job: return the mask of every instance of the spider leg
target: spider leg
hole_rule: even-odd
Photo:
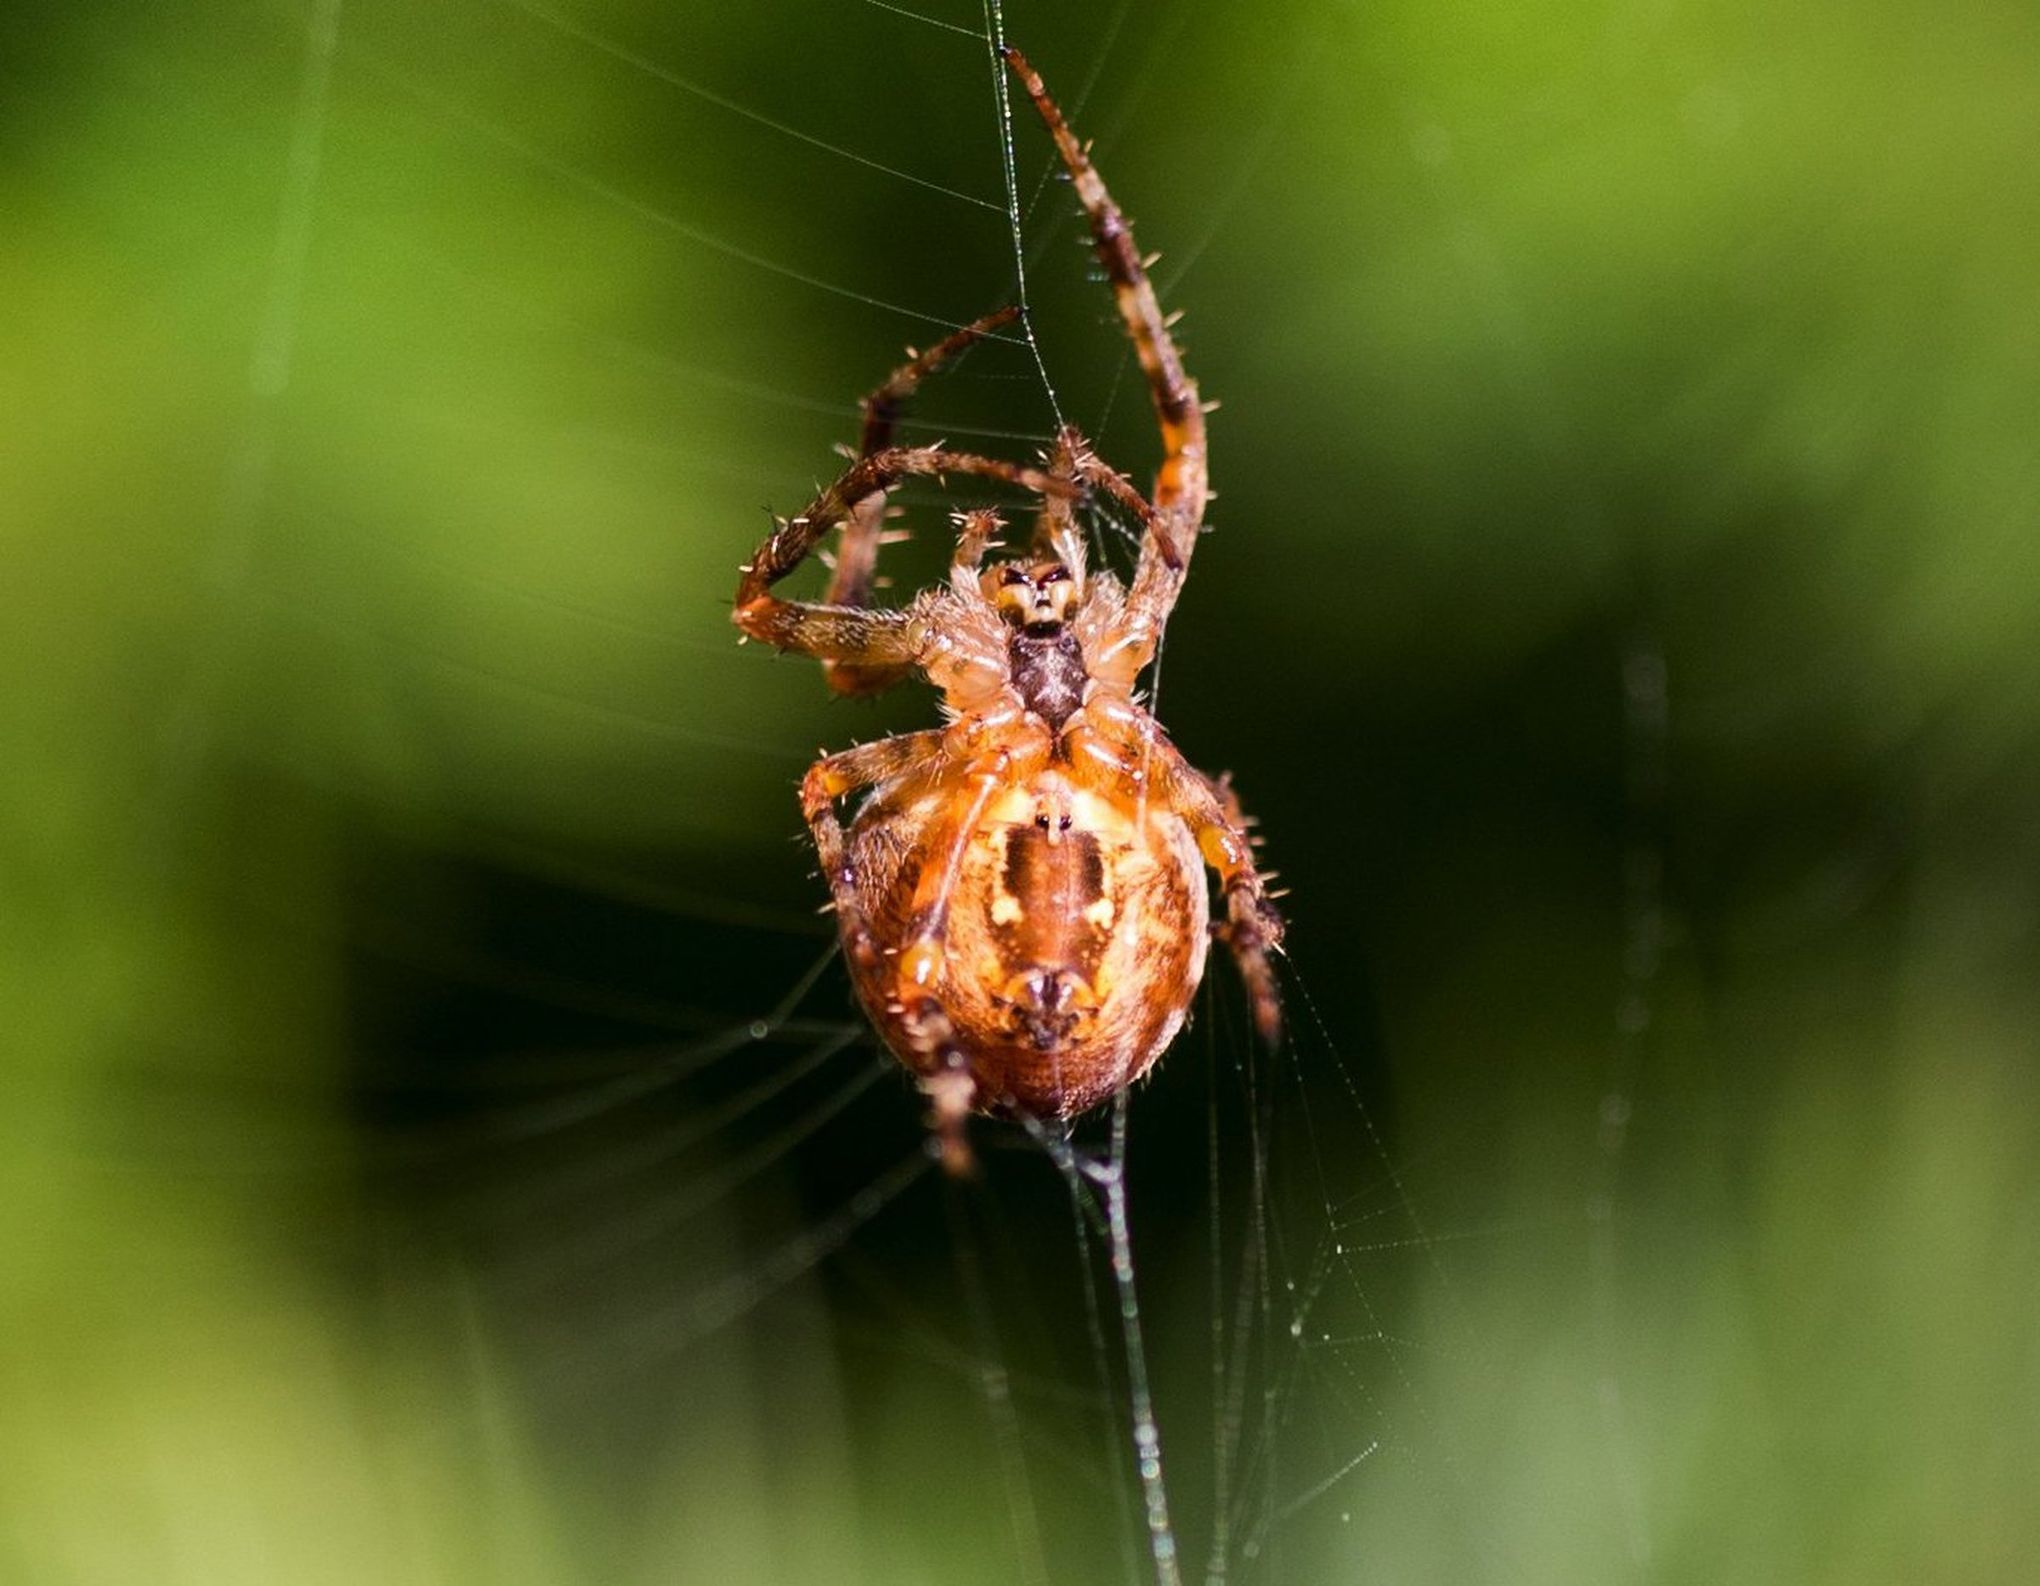
[[[924,379],[948,366],[973,344],[1017,319],[1021,311],[1017,305],[1005,306],[957,330],[931,348],[913,355],[862,401],[864,421],[859,455],[868,456],[891,447],[894,429],[905,406]]]
[[[1252,879],[1249,887],[1225,882],[1229,921],[1215,933],[1229,947],[1248,994],[1258,1032],[1271,1048],[1279,1045],[1282,1031],[1282,1001],[1270,955],[1279,950],[1285,927],[1266,884],[1273,877],[1254,866],[1252,854],[1256,841],[1250,834],[1251,818],[1245,814],[1228,772],[1214,780],[1196,773],[1220,803],[1228,845],[1244,837],[1247,856],[1242,873]],[[1200,833],[1200,848],[1210,860],[1211,846]]]
[[[981,753],[955,780],[961,792],[928,841],[929,860],[923,868],[898,960],[899,998],[905,1006],[940,983],[946,968],[944,938],[951,903],[970,843],[975,839],[988,807],[1001,790],[1028,777],[1048,762],[1052,748],[1046,729],[1013,723],[1006,745]],[[978,729],[960,726],[952,732],[973,732]]]
[[[824,757],[811,767],[801,782],[800,800],[832,898],[847,953],[861,965],[875,965],[880,955],[858,900],[857,877],[847,861],[844,829],[834,807],[836,798],[914,773],[935,771],[946,748],[946,730],[932,729],[884,738]]]
[[[1071,449],[1071,465],[1075,473],[1085,484],[1101,490],[1140,524],[1144,544],[1159,531],[1156,510],[1133,486],[1127,478],[1104,462],[1074,428],[1066,428],[1061,439]]]
[[[1009,305],[958,330],[933,347],[912,356],[862,401],[863,425],[858,456],[867,457],[891,447],[898,418],[922,381],[954,360],[977,341],[1016,319],[1020,310]],[[870,607],[875,586],[877,557],[883,541],[889,495],[881,488],[855,503],[844,525],[824,603],[832,606]],[[859,695],[879,692],[902,680],[911,668],[907,664],[862,665],[852,661],[825,659],[822,664],[825,681],[838,694]]]
[[[872,596],[876,581],[876,564],[888,511],[888,495],[879,490],[856,504],[844,522],[823,604],[846,610],[874,610]],[[911,662],[862,663],[852,660],[824,658],[821,663],[825,683],[837,695],[856,696],[880,693],[904,679],[911,670]]]
[[[989,765],[979,765],[966,780],[974,785],[961,809],[944,820],[931,847],[942,858],[927,866],[895,964],[893,998],[909,1050],[901,1053],[929,1101],[929,1120],[945,1170],[955,1177],[971,1176],[975,1163],[966,1138],[966,1124],[977,1097],[977,1084],[953,1025],[937,994],[947,958],[944,937],[951,897],[966,848],[1001,782],[1001,772]]]
[[[1065,741],[1080,778],[1166,810],[1186,822],[1205,862],[1215,873],[1226,903],[1227,919],[1214,932],[1230,949],[1247,992],[1257,1031],[1271,1047],[1280,1044],[1283,1005],[1271,958],[1280,948],[1285,926],[1268,890],[1269,877],[1257,868],[1249,825],[1228,779],[1213,780],[1189,764],[1148,715],[1129,701],[1106,699],[1087,703],[1084,720],[1066,730]]]
[[[747,637],[761,639],[779,649],[818,658],[826,665],[841,665],[890,675],[913,667],[921,645],[909,611],[781,600],[767,595],[737,609],[735,619]]]
[[[731,618],[747,636],[818,659],[871,668],[904,669],[917,663],[922,639],[908,611],[781,600],[769,590],[795,570],[831,528],[854,517],[858,504],[907,476],[960,473],[997,480],[1043,495],[1072,492],[1075,487],[1036,468],[938,447],[887,448],[855,460],[798,515],[778,522],[743,569]]]
[[[1017,50],[1007,47],[1003,54],[1046,125],[1088,216],[1095,250],[1111,285],[1120,314],[1147,379],[1162,436],[1164,456],[1154,487],[1152,510],[1144,514],[1148,528],[1129,601],[1129,613],[1147,633],[1149,652],[1180,591],[1209,496],[1204,409],[1195,383],[1187,374],[1128,224],[1037,72]]]
[[[1074,427],[1064,426],[1047,456],[1049,474],[1070,487],[1071,495],[1044,496],[1034,527],[1030,551],[1038,559],[1056,559],[1069,570],[1081,595],[1085,580],[1087,555],[1085,538],[1074,517],[1073,501],[1082,459],[1090,456],[1087,445]]]
[[[954,514],[951,520],[958,532],[950,569],[950,584],[960,598],[974,602],[983,601],[976,583],[985,552],[991,547],[1003,525],[1003,520],[995,509],[981,508]]]

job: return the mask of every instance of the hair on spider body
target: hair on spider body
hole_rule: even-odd
[[[1032,66],[1010,48],[1003,55],[1038,110],[1090,222],[1090,243],[1146,378],[1164,455],[1149,495],[1100,460],[1080,433],[1065,427],[1038,467],[946,449],[894,445],[894,425],[919,384],[1019,312],[1007,308],[961,329],[899,368],[866,400],[860,449],[800,515],[781,520],[743,569],[732,617],[743,634],[821,661],[829,687],[845,695],[876,692],[919,672],[940,690],[945,724],[823,755],[803,778],[801,797],[857,994],[881,1035],[928,1095],[946,1165],[967,1169],[963,1124],[970,1112],[1069,1119],[1143,1078],[1184,1023],[1214,935],[1231,951],[1262,1036],[1278,1040],[1282,1010],[1272,962],[1283,935],[1236,795],[1184,759],[1134,693],[1184,584],[1209,497],[1204,413],[1126,222]],[[912,477],[988,479],[1028,493],[1038,503],[1028,556],[983,565],[1001,520],[985,508],[958,514],[950,577],[897,609],[873,604],[878,551],[891,537],[889,491]],[[1130,583],[1089,569],[1073,505],[1088,493],[1127,511],[1140,525],[1140,550]],[[821,602],[784,601],[772,589],[839,530],[828,590]],[[1225,912],[1214,925],[1207,869]],[[861,794],[845,825],[837,801]]]

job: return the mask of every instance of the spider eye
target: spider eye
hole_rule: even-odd
[[[1071,576],[1066,568],[1058,564],[1048,569],[1041,577],[1040,582],[1044,584],[1049,584],[1068,581]]]
[[[1028,576],[1023,568],[1009,565],[1001,572],[1000,582],[1003,587],[1011,587],[1029,582]]]

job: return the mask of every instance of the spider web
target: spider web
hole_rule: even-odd
[[[1303,1102],[1266,1057],[1252,1053],[1231,1010],[1214,1003],[1202,1014],[1205,1115],[1182,1120],[1202,1134],[1207,1209],[1197,1246],[1208,1260],[1207,1376],[1177,1385],[1148,1340],[1129,1097],[1095,1140],[1044,1134],[1030,1143],[1061,1180],[1069,1205],[1059,1228],[1009,1204],[1025,1158],[992,1145],[987,1182],[973,1191],[923,1184],[925,1162],[893,1068],[853,1021],[810,1012],[840,1005],[840,978],[824,952],[767,1011],[663,1049],[534,1054],[512,1065],[488,1042],[477,1055],[498,1087],[508,1072],[538,1096],[473,1108],[481,1083],[442,1041],[404,1051],[377,1084],[412,1099],[391,1111],[455,1150],[461,1180],[481,1152],[520,1158],[516,1192],[460,1186],[493,1219],[562,1232],[524,1247],[493,1278],[512,1313],[569,1289],[621,1284],[628,1317],[598,1329],[594,1382],[640,1379],[752,1314],[831,1256],[857,1271],[867,1223],[943,1200],[954,1296],[914,1329],[962,1374],[991,1435],[1012,1560],[1023,1580],[1057,1579],[1106,1546],[1125,1578],[1284,1578],[1282,1543],[1300,1515],[1330,1506],[1387,1434],[1367,1376],[1329,1384],[1305,1349],[1397,1351],[1385,1335],[1354,1345],[1303,1333],[1339,1309],[1330,1297],[1362,1274],[1325,1226],[1337,1178],[1320,1162],[1305,1206],[1277,1208],[1275,1119]],[[913,422],[930,433],[995,433],[1042,443],[1065,415],[1037,327],[1053,318],[1028,287],[1062,237],[1080,249],[1084,231],[1040,139],[1025,157],[998,55],[1005,17],[991,4],[974,30],[991,84],[1003,204],[789,125],[564,12],[518,0],[506,10],[553,33],[557,45],[600,55],[760,130],[854,164],[874,180],[949,200],[942,214],[989,207],[1010,227],[1010,295],[1024,307],[1024,347],[1048,421],[1035,433],[956,418],[958,394],[932,388]],[[485,151],[504,153],[587,200],[787,284],[907,322],[950,324],[976,308],[937,312],[782,259],[627,190],[508,121],[452,100],[439,82],[372,46],[358,52],[368,72]],[[764,1254],[699,1256],[693,1231],[799,1155],[874,1112],[873,1100],[901,1115],[869,1130],[893,1145],[848,1174]],[[1083,339],[1109,372],[1093,432],[1110,432],[1130,358],[1094,298],[1060,346]],[[1287,105],[1277,100],[1174,280],[1180,284],[1265,155]],[[671,1303],[646,1305],[636,1293],[644,1262],[677,1247],[692,1278]],[[1063,1295],[1015,1336],[1014,1291],[1044,1287],[1051,1268]],[[647,1108],[676,1113],[594,1148],[575,1136]],[[1100,510],[1092,517],[1100,554],[1127,556],[1136,528]],[[1038,1403],[1060,1381],[1088,1403],[1089,1431]],[[1199,1449],[1186,1463],[1210,1495],[1185,1493],[1162,1428]],[[998,412],[1012,412],[1010,368],[975,369]],[[414,1100],[420,1084],[479,1115],[463,1125]],[[721,376],[719,388],[797,406],[757,378]],[[1327,1390],[1342,1407],[1298,1431],[1303,1402]],[[896,1302],[878,1309],[868,1328],[902,1328],[914,1313]],[[1078,116],[1111,63],[1101,54],[1070,108]],[[513,981],[521,1000],[544,982],[525,964]],[[1093,264],[1064,273],[1102,299]],[[694,1153],[720,1147],[724,1162],[687,1172]],[[583,1076],[591,1057],[622,1072],[599,1083]],[[650,1190],[641,1206],[616,1204],[624,1186]],[[1087,1502],[1057,1465],[1082,1473]],[[1301,1248],[1271,1244],[1280,1225]],[[1126,431],[1146,405],[1128,400]],[[934,495],[904,493],[909,512]]]
[[[386,9],[331,0],[252,18],[303,43],[275,232],[208,581],[207,643],[169,694],[147,839],[161,864],[190,865],[201,787],[287,785],[338,826],[338,888],[318,913],[255,871],[233,914],[334,954],[345,969],[344,1081],[372,1149],[362,1187],[376,1218],[406,1232],[384,1248],[385,1282],[425,1354],[467,1355],[537,1438],[606,1438],[588,1464],[611,1482],[731,1365],[733,1328],[769,1327],[780,1364],[847,1422],[881,1413],[833,1381],[832,1333],[944,1385],[907,1457],[915,1465],[981,1418],[996,1475],[953,1492],[955,1537],[981,1523],[982,1490],[1005,1512],[990,1578],[1303,1579],[1297,1520],[1330,1511],[1397,1433],[1381,1400],[1402,1346],[1382,1325],[1363,1256],[1339,1236],[1351,1217],[1393,1230],[1373,1252],[1434,1251],[1379,1137],[1357,1182],[1326,1160],[1321,1135],[1365,1104],[1297,981],[1299,1037],[1279,1056],[1256,1053],[1230,1000],[1210,992],[1173,1071],[1174,1118],[1124,1096],[1099,1127],[988,1140],[981,1185],[934,1184],[910,1095],[844,1002],[825,932],[800,908],[800,863],[765,887],[712,853],[735,778],[783,787],[806,756],[772,718],[737,723],[602,677],[605,646],[655,673],[731,666],[718,610],[672,625],[617,597],[636,569],[570,593],[484,552],[473,522],[533,483],[506,481],[393,541],[373,500],[342,523],[322,501],[325,459],[398,458],[414,446],[569,448],[701,488],[799,476],[693,442],[669,411],[644,427],[559,426],[538,402],[499,412],[460,369],[380,367],[381,412],[306,392],[299,372],[377,345],[348,315],[399,279],[459,308],[455,344],[490,358],[559,356],[695,406],[728,400],[747,434],[762,413],[846,427],[856,380],[773,377],[744,343],[679,356],[641,329],[613,330],[596,304],[563,313],[543,284],[574,252],[507,268],[473,237],[411,222],[420,201],[388,142],[433,141],[431,175],[592,223],[599,251],[656,238],[776,309],[805,295],[811,316],[854,308],[890,330],[961,322],[984,304],[866,288],[843,254],[817,259],[747,238],[761,192],[715,220],[604,172],[604,150],[568,150],[560,122],[503,90],[565,68],[680,97],[741,123],[736,147],[794,144],[846,167],[885,202],[992,215],[1026,316],[1020,370],[982,355],[909,422],[924,431],[1045,442],[1050,433],[969,416],[1010,413],[1019,378],[1063,421],[1028,276],[1081,228],[1040,139],[1026,156],[996,53],[1006,21],[995,3],[974,27],[871,2],[874,12],[982,47],[1003,203],[763,111],[580,15],[525,0],[476,0],[457,44]],[[685,859],[651,857],[670,827],[504,785],[503,731],[535,732],[561,764],[634,768],[648,799],[687,807]],[[331,681],[338,730],[272,731],[237,711],[274,657],[312,654]],[[1058,356],[1109,371],[1089,381],[1094,437],[1136,432],[1124,347],[1094,302],[1059,331]],[[1276,100],[1170,284],[1179,287],[1244,195],[1288,108]],[[1203,1214],[1154,1262],[1141,1206],[1201,1166]],[[514,666],[475,626],[569,629],[564,667]],[[1203,1265],[1201,1319],[1155,1327],[1152,1295]],[[718,1441],[713,1411],[702,1444],[678,1447],[661,1493],[680,1502]],[[1083,119],[1128,22],[1123,6],[1067,109]],[[1115,127],[1166,77],[1167,30],[1135,70]],[[931,1302],[927,1254],[900,1249],[936,1207],[946,1236]],[[554,1537],[556,1567],[604,1579],[601,1546]],[[1143,1175],[1132,1146],[1137,1133],[1196,1138]],[[1126,556],[1135,527],[1097,512],[1099,553]],[[588,508],[517,502],[554,535]],[[735,535],[681,548],[719,567],[741,550]],[[1337,1076],[1328,1099],[1305,1094],[1312,1053]],[[528,55],[498,83],[472,61]],[[870,1432],[843,1425],[841,1458],[857,1460]]]
[[[487,356],[558,357],[691,404],[728,401],[746,434],[762,413],[847,429],[859,380],[777,376],[744,344],[678,355],[640,328],[613,330],[597,304],[562,312],[543,284],[570,256],[505,267],[472,237],[424,224],[388,140],[433,142],[432,175],[593,223],[599,250],[656,238],[774,310],[807,296],[810,317],[854,308],[891,331],[960,323],[985,305],[861,287],[853,257],[813,258],[747,236],[761,192],[715,220],[604,172],[604,150],[575,150],[540,100],[520,109],[474,60],[524,54],[505,81],[622,69],[635,97],[670,91],[737,124],[736,148],[795,145],[847,170],[884,204],[990,214],[1025,318],[1019,348],[988,348],[908,421],[921,431],[1043,443],[1065,413],[1038,327],[1055,316],[1028,288],[1058,240],[1084,237],[1041,139],[1025,154],[996,52],[1006,21],[994,3],[975,27],[869,1],[875,16],[978,45],[988,78],[1002,202],[762,110],[584,16],[526,0],[476,0],[458,45],[385,9],[331,0],[252,18],[303,43],[278,213],[226,494],[215,523],[206,646],[169,694],[147,839],[161,865],[190,865],[201,789],[280,783],[339,825],[339,888],[316,914],[255,871],[233,914],[332,953],[345,968],[344,1080],[368,1142],[366,1204],[403,1235],[385,1246],[385,1281],[424,1355],[468,1355],[536,1439],[604,1437],[588,1466],[627,1487],[628,1451],[664,1446],[676,1501],[730,1427],[672,1440],[674,1408],[711,1401],[744,1327],[769,1328],[781,1369],[821,1393],[848,1461],[875,1437],[829,1360],[844,1339],[941,1387],[907,1457],[915,1465],[975,1420],[991,1438],[993,1479],[965,1481],[929,1546],[957,1548],[991,1500],[1004,1516],[987,1578],[1286,1579],[1297,1517],[1330,1509],[1391,1435],[1367,1355],[1397,1356],[1332,1214],[1365,1193],[1320,1157],[1292,1176],[1303,1139],[1362,1102],[1298,982],[1300,1037],[1279,1057],[1256,1052],[1231,1001],[1210,991],[1172,1072],[1193,1101],[1159,1124],[1130,1096],[1080,1134],[988,1135],[980,1185],[933,1183],[912,1097],[844,1003],[840,974],[790,854],[767,886],[712,852],[735,777],[783,788],[806,757],[774,720],[720,721],[683,685],[675,711],[601,677],[604,646],[655,672],[731,667],[718,610],[672,625],[616,596],[638,571],[569,592],[484,553],[471,525],[530,485],[505,482],[392,541],[373,501],[342,523],[319,501],[327,457],[403,457],[412,446],[572,448],[701,488],[799,478],[747,443],[736,466],[667,413],[646,427],[558,426],[537,402],[498,412],[459,369],[380,368],[383,411],[333,407],[300,373],[376,345],[348,315],[399,279],[459,308],[455,342]],[[684,805],[690,853],[653,857],[669,826],[503,785],[500,732],[533,730],[563,764],[635,768],[647,795]],[[339,729],[279,736],[236,709],[273,658],[312,654],[337,686]],[[1058,357],[1097,366],[1086,399],[1095,438],[1138,433],[1124,346],[1094,300],[1059,329]],[[1204,1213],[1155,1263],[1141,1207],[1187,1164],[1202,1168]],[[1172,285],[1220,234],[1287,111],[1276,101]],[[474,625],[569,630],[565,667],[515,666]],[[1201,1321],[1153,1326],[1153,1293],[1203,1264]],[[1391,1249],[1430,1249],[1378,1138],[1370,1178],[1393,1185]],[[1133,8],[1122,6],[1067,108],[1082,123]],[[1133,1149],[1138,1121],[1199,1139],[1144,1176]],[[1121,100],[1121,125],[1166,74],[1164,31]],[[555,1567],[606,1579],[600,1545],[554,1536]],[[1335,1100],[1307,1101],[1299,1064],[1314,1049],[1340,1074]],[[1128,556],[1136,528],[1101,508],[1092,519],[1100,555]],[[1334,1295],[1351,1289],[1374,1331],[1339,1340]],[[1039,430],[1013,426],[1014,394],[1030,383],[1048,414]],[[938,1259],[903,1251],[933,1211],[947,1235]],[[681,549],[721,567],[742,533]],[[785,1417],[777,1394],[720,1413]],[[753,1533],[738,1549],[799,1561]],[[573,514],[519,503],[560,531]],[[1098,278],[1074,267],[1061,301]]]
[[[170,1550],[210,1580],[294,1578],[306,1509],[353,1536],[355,1578],[1267,1581],[1644,1577],[1681,1547],[1666,1466],[1707,1417],[1638,1343],[1640,1319],[1674,1337],[1684,1251],[1731,1149],[1666,1122],[1720,1107],[1707,1082],[1663,1073],[1663,1048],[1696,1020],[1671,856],[1673,675],[1650,561],[1584,461],[1616,423],[1553,365],[1537,224],[1481,175],[1514,142],[1564,149],[1583,93],[1664,90],[1686,143],[1719,151],[1761,94],[1697,60],[1664,67],[1618,25],[1543,86],[1469,91],[1403,18],[1307,4],[1243,19],[1177,6],[862,0],[689,15],[626,4],[317,2],[216,8],[238,50],[132,21],[91,35],[96,89],[52,122],[130,178],[102,212],[196,280],[113,337],[165,413],[198,388],[161,516],[203,529],[197,556],[141,542],[135,567],[190,602],[111,629],[152,663],[118,845],[136,881],[95,906],[159,923],[132,1004],[108,998],[83,1154],[134,1176],[147,1237],[102,1245],[157,1285],[146,1317],[184,1380],[261,1386],[201,1410],[136,1370],[112,1379],[153,1441],[136,1507],[171,1517],[129,1545],[55,1503],[25,1533],[26,1578],[133,1578]],[[925,696],[831,707],[808,667],[735,650],[724,617],[735,562],[855,433],[856,399],[914,342],[1017,298],[1026,319],[924,392],[905,428],[1024,455],[1069,417],[1135,478],[1154,462],[1145,398],[1051,155],[995,63],[1007,32],[1035,57],[1131,214],[1211,392],[1220,500],[1152,701],[1198,764],[1235,767],[1279,863],[1300,856],[1284,1049],[1256,1049],[1222,956],[1158,1078],[1071,1133],[982,1126],[977,1183],[931,1172],[915,1094],[850,1009],[789,790],[815,749],[927,723]],[[954,492],[902,491],[912,542],[887,552],[901,594],[933,576]],[[1906,842],[1873,810],[1828,891],[1872,894]],[[1713,1305],[1698,1349],[1716,1392],[1748,1391],[1734,1307]],[[1336,203],[1404,251],[1336,266],[1311,252]],[[1475,472],[1529,482],[1535,507],[1471,542]],[[190,1434],[246,1479],[246,1513],[196,1479]],[[1430,426],[1504,450],[1485,467],[1423,461]],[[1557,697],[1604,701],[1597,737],[1535,715]],[[238,351],[230,375],[166,347],[205,332]],[[1133,526],[1098,512],[1097,554],[1126,565]],[[1456,284],[1450,316],[1423,313],[1438,275]],[[146,1331],[104,1357],[156,1358]]]

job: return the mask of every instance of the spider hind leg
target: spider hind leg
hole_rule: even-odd
[[[1257,1032],[1270,1049],[1280,1046],[1283,1027],[1283,1003],[1273,961],[1283,939],[1284,925],[1267,884],[1274,874],[1257,869],[1251,853],[1258,840],[1249,835],[1253,822],[1244,812],[1228,772],[1213,780],[1200,776],[1217,800],[1224,824],[1209,841],[1200,831],[1200,848],[1229,860],[1243,846],[1247,855],[1228,873],[1224,862],[1214,861],[1219,871],[1227,905],[1227,921],[1214,926],[1214,936],[1229,948],[1246,991]]]
[[[1258,869],[1249,822],[1227,777],[1214,779],[1194,768],[1141,708],[1123,700],[1107,705],[1097,701],[1086,708],[1090,719],[1072,735],[1072,746],[1083,773],[1100,785],[1128,797],[1151,800],[1185,822],[1206,865],[1215,873],[1226,907],[1226,921],[1213,926],[1213,933],[1231,952],[1246,990],[1257,1032],[1270,1047],[1280,1046],[1283,1024],[1282,1000],[1273,961],[1283,942],[1284,923],[1267,885],[1272,875]]]

